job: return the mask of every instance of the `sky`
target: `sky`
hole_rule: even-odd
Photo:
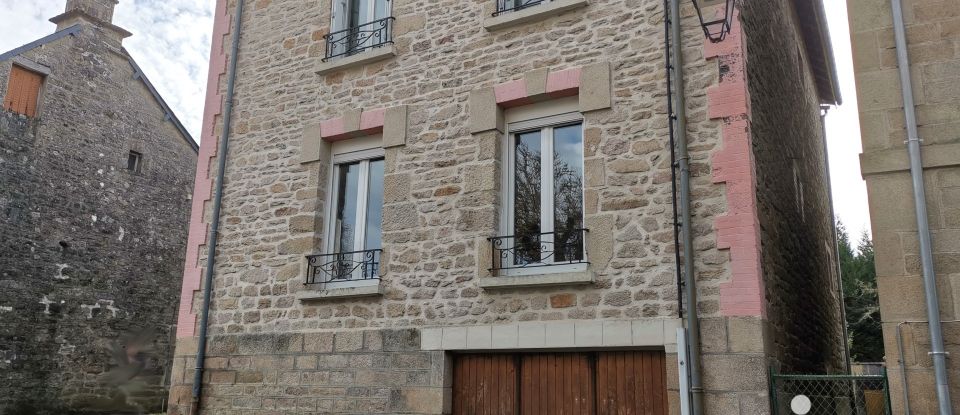
[[[212,25],[214,0],[120,0],[114,19],[115,24],[134,33],[123,44],[196,140],[200,137]],[[827,118],[827,131],[833,193],[836,215],[846,226],[853,240],[858,240],[861,232],[869,232],[869,218],[866,189],[860,173],[858,156],[861,152],[860,133],[845,1],[825,0],[826,8],[844,104],[829,111]],[[56,26],[46,20],[63,11],[65,0],[0,0],[0,16],[18,16],[16,24],[0,25],[0,51],[7,51],[53,32]]]

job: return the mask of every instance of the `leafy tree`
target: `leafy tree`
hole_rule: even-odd
[[[856,362],[878,362],[883,360],[884,353],[880,312],[878,298],[873,244],[866,232],[862,233],[856,251],[853,247],[846,229],[843,224],[838,222],[837,230],[838,234],[839,251],[848,336],[847,340],[852,360]]]

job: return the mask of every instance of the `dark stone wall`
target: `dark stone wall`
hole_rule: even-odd
[[[22,54],[20,58],[51,68],[44,83],[37,120],[10,113],[0,113],[0,381],[0,414],[127,413],[161,410],[166,395],[176,311],[184,254],[196,153],[182,137],[141,82],[115,41],[99,29],[86,25],[80,33]],[[140,173],[126,170],[130,150],[144,154],[144,163]],[[0,97],[5,94],[11,61],[0,62]]]
[[[783,371],[812,373],[837,372],[843,369],[843,338],[837,289],[836,258],[828,191],[819,103],[797,22],[790,0],[744,2],[741,16],[746,40],[748,86],[751,98],[753,155],[756,163],[758,211],[761,230],[762,269],[767,301],[769,343],[772,348],[774,362]]]

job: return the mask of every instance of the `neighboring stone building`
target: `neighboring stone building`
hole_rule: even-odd
[[[180,313],[170,412],[190,414],[208,226],[212,218],[218,147],[230,77],[236,75],[225,171],[221,225],[215,261],[202,401],[203,413],[244,414],[304,413],[513,413],[560,413],[556,407],[530,409],[543,403],[596,407],[600,413],[633,405],[645,406],[649,413],[679,413],[676,328],[684,324],[678,313],[662,1],[648,0],[559,0],[547,2],[499,2],[500,7],[527,6],[497,13],[498,1],[328,0],[246,1],[239,29],[232,24],[238,1],[217,1],[208,94]],[[707,414],[768,414],[768,370],[831,374],[844,370],[844,345],[819,106],[839,101],[820,1],[744,1],[725,41],[706,41],[691,2],[683,2],[686,88],[692,173],[693,246],[702,330],[702,358]],[[231,37],[239,30],[237,71],[229,73]]]
[[[163,410],[167,391],[177,295],[186,242],[192,182],[198,147],[120,43],[131,33],[111,24],[115,0],[67,0],[66,12],[50,20],[58,25],[56,33],[0,55],[0,94],[4,105],[0,117],[0,414],[134,413]],[[19,17],[4,16],[9,22]]]
[[[908,389],[911,414],[938,414],[929,330],[921,266],[917,219],[906,144],[907,131],[896,55],[892,6],[888,0],[848,0],[863,149],[861,169],[868,191],[887,367],[889,372],[894,413],[904,413],[904,388]],[[919,137],[922,141],[923,172],[941,317],[946,348],[950,387],[954,409],[960,408],[960,294],[960,13],[960,0],[905,0],[903,7]],[[899,352],[897,340],[898,325],[902,335],[903,355]],[[902,383],[901,359],[906,368],[907,386]]]

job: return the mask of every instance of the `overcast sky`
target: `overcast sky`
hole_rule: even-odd
[[[123,43],[162,95],[195,138],[199,140],[206,83],[214,0],[120,0],[113,23],[135,33]],[[831,172],[836,214],[846,225],[855,241],[861,231],[869,231],[869,219],[865,186],[859,172],[860,134],[845,2],[836,0],[825,0],[830,28],[832,35],[844,104],[830,111],[827,120]],[[46,20],[62,12],[65,0],[0,0],[0,16],[11,17],[18,23],[0,25],[0,51],[6,51],[51,33],[56,27]]]

